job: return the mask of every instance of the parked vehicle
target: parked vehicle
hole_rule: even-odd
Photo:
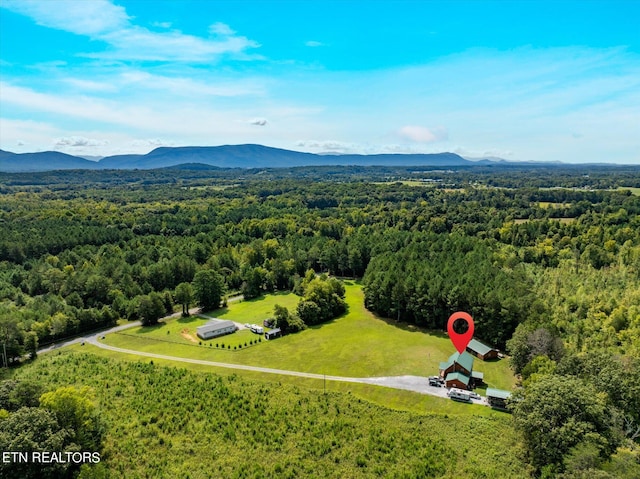
[[[276,323],[275,319],[273,318],[268,318],[264,320],[263,321],[263,326],[267,328],[274,328]]]
[[[478,393],[474,392],[469,392],[469,394],[470,398],[478,400],[481,400],[481,396]]]
[[[250,330],[254,333],[259,334],[264,334],[264,328],[255,324],[251,324],[250,326]]]
[[[431,386],[440,387],[444,386],[444,382],[440,377],[436,376],[432,376],[428,378],[428,384]]]
[[[452,388],[447,394],[451,399],[465,402],[469,402],[470,400],[470,392],[455,388]]]

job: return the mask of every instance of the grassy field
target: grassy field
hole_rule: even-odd
[[[207,320],[200,318],[184,318],[168,320],[167,324],[149,328],[134,328],[125,332],[107,335],[104,342],[117,347],[174,356],[341,376],[360,377],[411,375],[427,376],[437,374],[439,362],[447,359],[455,350],[445,333],[424,331],[412,326],[380,318],[365,309],[362,288],[353,282],[346,282],[346,298],[349,308],[348,313],[328,323],[272,341],[265,341],[253,346],[244,347],[244,343],[257,338],[253,333],[246,331],[202,342],[202,346],[186,337],[195,337],[195,328]],[[257,300],[229,304],[228,308],[209,313],[213,316],[245,323],[261,323],[263,318],[270,317],[274,304],[283,304],[293,309],[299,298],[291,294],[269,295]],[[509,390],[515,381],[506,361],[486,362],[476,360],[475,369],[485,373],[485,379],[490,386]],[[216,348],[215,343],[233,346],[231,350]],[[232,349],[242,343],[242,349]]]
[[[555,208],[567,208],[571,206],[571,203],[565,203],[545,202],[541,201],[537,203],[539,207],[544,209]]]
[[[640,188],[636,187],[618,187],[617,190],[619,191],[623,190],[627,190],[631,191],[631,193],[637,196],[640,196]]]
[[[267,382],[264,378],[214,372],[198,373],[179,367],[166,367],[158,362],[127,361],[122,354],[116,359],[100,357],[104,351],[79,345],[41,357],[9,373],[14,379],[34,381],[48,389],[71,385],[77,387],[88,386],[94,391],[96,403],[107,426],[106,440],[100,463],[114,477],[142,478],[147,477],[242,477],[287,478],[307,477],[364,478],[368,477],[517,478],[527,477],[529,471],[520,458],[518,440],[508,415],[493,413],[486,407],[467,407],[468,414],[434,413],[428,409],[414,412],[400,411],[361,400],[355,393],[329,389],[325,393],[290,382]],[[460,406],[452,401],[439,400],[445,403]],[[73,350],[85,347],[81,354]]]
[[[351,383],[264,373],[223,368],[158,359],[152,359],[140,355],[120,353],[99,348],[87,344],[83,346],[77,344],[54,353],[49,353],[48,357],[62,354],[81,353],[111,359],[133,362],[142,362],[175,367],[195,372],[211,372],[224,377],[237,376],[249,380],[270,383],[292,385],[315,391],[319,394],[325,391],[346,393],[367,401],[390,409],[413,412],[421,414],[427,412],[442,414],[462,415],[475,415],[505,417],[509,414],[483,406],[467,404],[414,392],[365,384]]]
[[[226,350],[229,346],[231,351],[252,346],[251,342],[264,341],[261,335],[257,335],[248,330],[241,330],[233,334],[210,340],[201,340],[197,337],[196,329],[213,318],[225,319],[242,323],[253,323],[261,325],[264,319],[272,316],[274,304],[279,304],[294,310],[300,298],[292,293],[277,293],[268,296],[246,301],[231,302],[231,306],[197,315],[193,315],[185,318],[179,317],[168,319],[154,326],[136,328],[119,333],[120,336],[127,336],[154,342],[156,346],[161,347],[160,343],[165,343],[164,349],[179,345],[214,347],[222,348],[223,343]]]

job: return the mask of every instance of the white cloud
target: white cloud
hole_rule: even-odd
[[[295,143],[295,147],[321,153],[326,152],[347,154],[362,151],[362,145],[358,145],[353,143],[331,140],[300,140]]]
[[[382,153],[397,154],[410,154],[423,153],[423,151],[417,150],[413,147],[405,145],[390,144],[380,145],[378,153]]]
[[[137,149],[140,147],[150,147],[155,148],[165,146],[173,146],[176,144],[173,142],[164,140],[162,139],[157,138],[153,139],[136,139],[129,142],[129,145]]]
[[[50,139],[59,132],[51,125],[39,121],[27,120],[11,119],[0,117],[0,129],[2,142],[0,149],[7,149],[13,151],[15,146],[19,153],[25,151],[25,146],[29,146],[31,151],[45,149],[50,142]]]
[[[62,30],[105,42],[111,47],[110,51],[87,53],[83,55],[90,58],[124,60],[193,62],[211,61],[224,54],[242,54],[248,49],[257,48],[259,44],[242,36],[236,36],[234,31],[226,24],[218,23],[211,26],[211,32],[222,38],[203,38],[185,34],[177,30],[156,32],[132,23],[132,18],[128,16],[124,8],[106,0],[81,1],[77,0],[42,1],[32,0],[7,0],[2,2],[1,6],[32,18],[36,23],[51,28]]]
[[[209,26],[209,33],[216,35],[224,36],[228,36],[233,35],[236,33],[230,26],[221,22],[217,22]]]
[[[2,7],[30,17],[38,24],[47,27],[66,31],[80,35],[86,35],[94,38],[106,33],[127,27],[130,19],[123,7],[116,5],[107,0],[93,0],[89,1],[67,0],[48,1],[34,0],[3,0]]]
[[[267,120],[264,118],[254,118],[250,120],[249,119],[249,124],[257,126],[263,126],[267,125]]]
[[[215,81],[193,77],[156,75],[148,73],[142,70],[128,70],[122,72],[116,77],[108,80],[109,84],[116,84],[127,89],[138,87],[142,90],[149,91],[153,90],[172,95],[195,97],[214,97],[261,96],[265,94],[264,87],[259,81],[248,78],[233,80],[216,79]]]
[[[465,158],[473,159],[488,158],[499,158],[508,160],[512,161],[515,154],[513,151],[509,150],[496,148],[484,150],[476,150],[459,147],[456,147],[451,149],[452,152],[457,154]]]
[[[77,89],[82,91],[99,92],[112,92],[117,90],[117,87],[111,82],[100,82],[96,81],[77,78],[65,78],[63,81],[69,85]]]
[[[61,148],[75,148],[82,147],[80,148],[93,147],[100,147],[108,145],[108,141],[88,138],[79,136],[72,136],[70,137],[65,137],[59,138],[54,140],[54,147]]]
[[[408,125],[401,128],[398,133],[402,137],[418,143],[431,143],[447,139],[448,135],[445,129],[441,128],[432,129],[425,127],[412,125]]]
[[[310,41],[305,42],[305,46],[310,47],[318,47],[325,46],[325,44],[319,41],[310,40]]]
[[[107,59],[155,61],[198,62],[210,61],[224,54],[240,54],[250,48],[257,48],[259,44],[242,36],[230,36],[224,37],[220,40],[209,40],[175,31],[160,33],[153,32],[141,27],[132,26],[125,29],[118,30],[101,35],[100,39],[106,41],[115,49],[110,52],[90,53],[83,55],[90,58]]]

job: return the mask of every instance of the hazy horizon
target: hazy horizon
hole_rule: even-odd
[[[490,2],[454,1],[304,2],[298,1],[180,2],[37,0],[4,0],[0,5],[0,149],[13,152],[58,151],[81,157],[144,154],[160,146],[213,146],[227,144],[258,144],[301,152],[355,154],[452,152],[471,159],[488,156],[514,161],[560,161],[566,163],[640,164],[640,40],[635,22],[640,15],[640,3],[631,1]]]

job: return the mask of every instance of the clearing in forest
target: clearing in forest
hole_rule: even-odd
[[[134,328],[123,333],[107,335],[105,343],[118,347],[173,356],[339,376],[360,377],[398,376],[407,375],[427,376],[437,374],[439,362],[444,361],[455,351],[445,332],[426,331],[414,326],[379,317],[364,308],[364,295],[360,285],[351,281],[346,281],[346,300],[350,309],[346,314],[325,324],[311,327],[304,331],[271,341],[264,341],[262,337],[246,330],[194,344],[178,334],[186,327],[191,331],[208,320],[202,317],[177,318],[157,326]],[[256,300],[231,303],[228,307],[208,313],[207,316],[228,319],[241,323],[247,322],[261,324],[262,320],[271,316],[275,304],[285,305],[292,311],[300,298],[290,293],[263,296]],[[506,361],[486,362],[478,360],[473,368],[484,373],[488,386],[510,390],[515,380]]]

